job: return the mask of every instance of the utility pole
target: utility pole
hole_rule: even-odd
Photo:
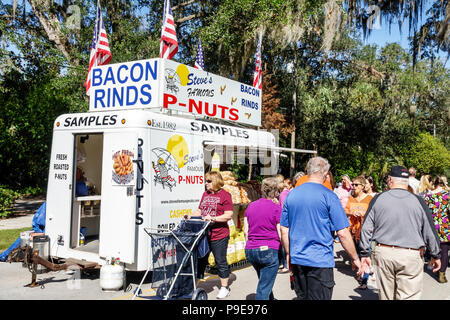
[[[294,42],[293,46],[294,50],[294,59],[293,68],[292,68],[294,80],[293,99],[293,105],[291,115],[293,127],[293,130],[291,134],[291,148],[296,148],[295,144],[296,138],[296,126],[295,128],[296,122],[297,100],[297,70],[296,65],[297,67],[297,55],[296,46]],[[291,152],[290,161],[290,177],[293,177],[295,173],[295,152]]]

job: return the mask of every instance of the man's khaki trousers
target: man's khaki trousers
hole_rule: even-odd
[[[417,300],[421,299],[423,283],[423,273],[424,263],[419,251],[399,248],[393,248],[380,246],[376,246],[374,253],[374,267],[377,281],[377,285],[379,289],[379,300]]]

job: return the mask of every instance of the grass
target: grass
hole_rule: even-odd
[[[2,252],[10,247],[12,243],[14,243],[20,235],[21,232],[31,230],[31,229],[32,228],[28,227],[26,228],[16,229],[4,230],[0,230],[0,252]]]

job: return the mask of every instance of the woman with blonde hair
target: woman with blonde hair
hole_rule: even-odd
[[[428,193],[430,193],[433,188],[432,189],[432,185],[430,181],[431,179],[431,175],[427,174],[425,174],[421,176],[418,190],[418,195],[422,197],[423,197]]]
[[[442,179],[444,183],[444,187],[443,187],[446,191],[450,191],[450,187],[448,185],[447,181],[447,177],[445,176],[441,176]]]
[[[224,183],[222,176],[219,172],[212,171],[205,174],[205,179],[206,189],[201,199],[199,207],[192,216],[201,216],[203,220],[211,222],[207,235],[209,244],[216,263],[221,284],[221,287],[217,296],[218,299],[222,299],[230,295],[230,290],[228,286],[230,270],[226,258],[227,249],[230,236],[228,221],[232,218],[233,212],[233,206],[231,194],[223,189]],[[203,279],[205,269],[208,262],[208,254],[198,261],[198,266],[197,279]]]

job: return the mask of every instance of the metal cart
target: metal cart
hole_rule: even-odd
[[[152,288],[157,288],[156,296],[149,298],[162,300],[175,299],[207,300],[207,294],[204,289],[196,287],[197,260],[197,250],[200,242],[208,244],[204,234],[210,223],[209,221],[192,219],[188,220],[182,220],[176,229],[172,230],[153,228],[144,228],[145,232],[151,237],[152,259]],[[133,300],[141,293],[140,289],[151,267],[149,267],[143,277],[141,282],[137,288],[132,299]]]

